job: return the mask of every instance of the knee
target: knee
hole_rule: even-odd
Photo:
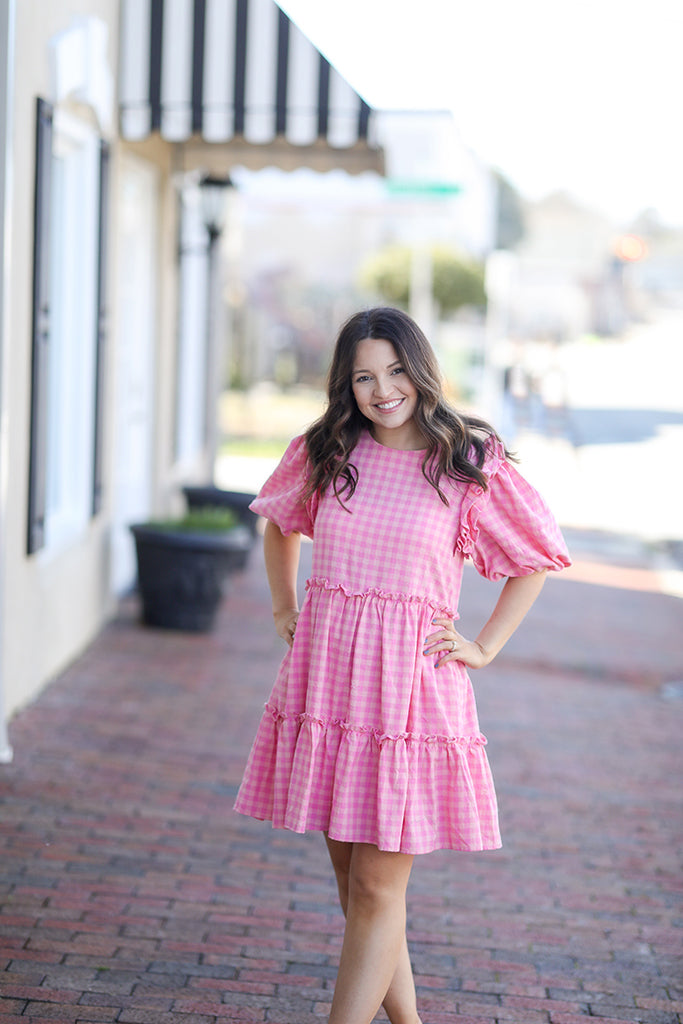
[[[378,908],[393,903],[398,899],[403,899],[404,893],[400,888],[393,884],[391,879],[384,874],[367,865],[354,866],[349,870],[347,889],[349,900],[356,904],[371,908]]]

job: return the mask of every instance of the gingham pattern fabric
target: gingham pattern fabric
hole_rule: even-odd
[[[298,832],[323,829],[335,840],[371,843],[384,850],[418,854],[441,848],[480,850],[500,847],[495,791],[478,722],[472,686],[465,667],[454,661],[438,670],[421,652],[436,613],[455,618],[465,556],[471,557],[478,570],[492,580],[566,566],[570,561],[557,524],[540,496],[505,459],[501,446],[493,444],[485,468],[490,487],[441,481],[450,503],[447,507],[421,473],[424,452],[387,449],[364,432],[351,457],[360,477],[347,512],[330,493],[304,506],[300,497],[307,470],[304,440],[297,437],[251,507],[287,532],[297,531],[314,538],[313,565],[293,644],[285,655],[255,739],[235,805],[236,810]]]

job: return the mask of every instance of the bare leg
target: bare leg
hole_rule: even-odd
[[[348,970],[352,995],[362,997],[358,990],[362,973],[369,973],[376,981],[380,967],[373,950],[362,951],[358,944],[362,937],[356,937],[356,932],[374,931],[374,926],[357,929],[353,921],[347,926],[330,1022],[371,1020],[381,1000],[391,1024],[421,1024],[417,1011],[415,988],[405,934],[405,890],[413,858],[398,854],[383,854],[374,847],[366,847],[373,852],[366,869],[363,856],[356,856],[355,868],[365,873],[369,867],[374,875],[377,860],[383,865],[383,858],[401,858],[398,862],[387,861],[388,875],[399,881],[399,897],[395,901],[400,912],[401,923],[391,936],[391,941],[382,952],[396,956],[395,967],[385,990],[375,997],[375,1010],[370,1003],[364,1016],[358,1001],[358,1009],[351,1007],[344,991],[345,979],[341,968],[347,969],[345,958],[352,958]],[[354,851],[362,848],[364,844],[342,843],[325,837],[337,880],[341,907],[346,917],[349,907],[350,879]],[[360,915],[363,923],[366,919],[364,915]],[[395,940],[401,937],[398,946]]]

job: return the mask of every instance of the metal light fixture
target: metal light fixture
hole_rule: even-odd
[[[226,213],[226,207],[225,200],[227,191],[233,184],[229,176],[221,177],[208,174],[201,178],[199,183],[200,187],[201,207],[203,220],[211,241],[215,241],[221,234],[225,225]]]

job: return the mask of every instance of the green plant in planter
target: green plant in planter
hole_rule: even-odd
[[[237,516],[239,522],[248,527],[255,539],[257,532],[258,514],[252,511],[249,506],[256,497],[255,493],[228,490],[211,485],[188,485],[183,487],[183,492],[190,510],[211,507],[232,510]]]
[[[182,517],[164,520],[152,521],[149,525],[161,530],[188,533],[223,533],[234,529],[239,523],[238,515],[231,509],[214,506],[205,506],[200,508],[190,509]]]
[[[190,511],[180,518],[133,524],[130,528],[135,539],[138,569],[138,585],[142,600],[142,620],[148,625],[164,628],[203,632],[211,629],[230,574],[244,567],[246,555],[252,545],[252,537],[231,509],[206,507]]]

